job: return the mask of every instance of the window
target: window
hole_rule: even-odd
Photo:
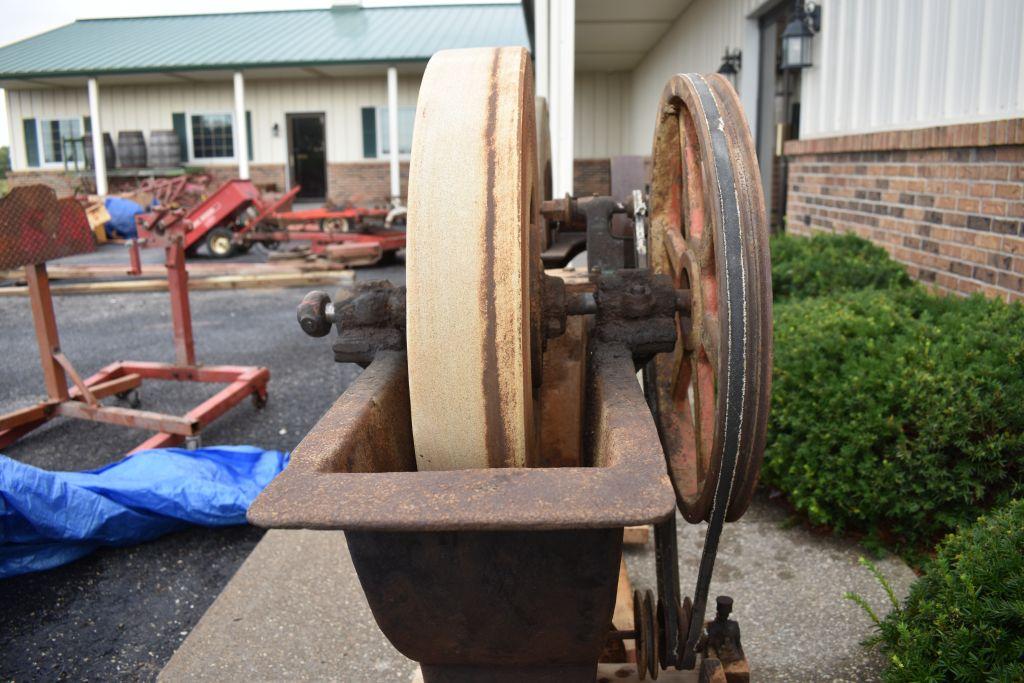
[[[411,151],[412,140],[415,117],[415,106],[401,106],[398,111],[399,149],[399,155],[409,155]],[[388,107],[377,107],[377,125],[378,131],[377,138],[379,142],[378,149],[378,157],[385,157],[390,154],[388,112]]]
[[[82,137],[82,121],[78,118],[69,118],[67,119],[39,119],[39,137],[43,162],[47,164],[61,164],[64,160],[64,140]]]
[[[230,159],[234,157],[233,118],[231,114],[195,114],[191,116],[190,137],[192,159]]]

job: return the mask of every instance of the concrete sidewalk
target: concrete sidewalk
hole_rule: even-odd
[[[277,530],[267,534],[162,671],[162,681],[339,681],[354,682],[408,681],[417,666],[391,647],[376,627],[351,564],[342,532]],[[882,663],[878,655],[865,651],[858,642],[871,632],[868,618],[842,595],[845,591],[857,591],[884,613],[888,607],[883,590],[857,562],[862,551],[848,541],[815,535],[800,526],[787,526],[784,510],[760,496],[741,522],[726,527],[710,595],[732,595],[754,681],[865,681],[877,679]],[[704,530],[679,520],[680,570],[684,595],[692,592]],[[653,545],[626,551],[634,587],[655,589]],[[877,564],[903,596],[915,576],[898,558],[888,557]]]

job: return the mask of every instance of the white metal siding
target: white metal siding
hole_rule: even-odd
[[[632,86],[632,101],[629,124],[629,144],[631,153],[650,154],[657,107],[663,87],[673,74],[687,72],[710,73],[718,70],[726,47],[743,49],[743,71],[756,66],[756,50],[745,44],[747,17],[765,0],[694,0],[676,20],[672,26],[633,71]]]
[[[1024,3],[1019,0],[824,0],[822,7],[822,31],[815,39],[815,66],[804,71],[802,78],[801,138],[808,138],[1024,116]]]
[[[355,161],[363,159],[361,107],[387,106],[386,79],[383,72],[379,78],[363,77],[279,80],[250,80],[246,81],[246,109],[252,113],[254,163],[285,163],[287,158],[285,124],[285,113],[322,112],[326,113],[326,140],[328,161],[332,163]],[[100,87],[100,114],[104,130],[116,140],[119,131],[142,130],[148,142],[152,130],[172,129],[172,113],[229,113],[233,111],[233,89],[231,81],[214,83],[170,85]],[[89,115],[85,86],[80,89],[66,88],[47,90],[7,90],[13,169],[26,169],[22,119],[29,118],[83,117]],[[420,76],[399,76],[399,105],[415,106]],[[271,135],[274,123],[279,125],[279,137]]]
[[[629,152],[628,125],[630,94],[630,73],[575,73],[574,142],[576,158],[601,158],[625,154]]]

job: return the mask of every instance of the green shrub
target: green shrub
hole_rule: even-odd
[[[772,276],[774,297],[778,301],[794,297],[806,297],[866,288],[905,288],[912,283],[903,266],[889,258],[885,250],[855,235],[839,235],[819,234],[809,238],[780,235],[771,239]]]
[[[926,564],[923,574],[913,585],[905,606],[901,609],[887,584],[874,568],[868,565],[886,588],[895,609],[882,621],[859,596],[848,596],[863,607],[875,622],[879,632],[866,644],[878,644],[889,660],[884,680],[897,682],[956,680],[967,681],[1024,681],[1024,500],[1017,500],[951,535],[937,548],[937,556]]]
[[[792,504],[816,523],[867,534],[869,541],[886,543],[909,559],[981,511],[1024,494],[1024,307],[981,298],[934,297],[917,287],[900,290],[865,290],[778,303],[775,308],[775,361],[772,402],[763,480],[785,492]]]

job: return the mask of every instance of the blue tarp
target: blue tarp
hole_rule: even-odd
[[[246,446],[227,446],[192,450],[169,448],[139,452],[99,469],[83,472],[48,472],[0,455],[0,578],[47,569],[78,559],[103,545],[119,546],[139,543],[192,524],[221,526],[245,523],[245,513],[255,497],[286,466],[289,454]]]
[[[106,208],[111,217],[105,225],[107,236],[113,238],[125,238],[132,239],[138,236],[134,217],[138,214],[144,213],[145,209],[137,203],[131,200],[115,196],[108,196],[104,202]]]

